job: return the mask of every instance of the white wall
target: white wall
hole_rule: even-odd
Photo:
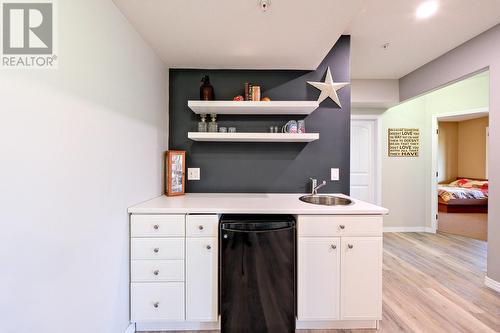
[[[9,70],[0,73],[0,288],[0,331],[12,333],[38,332],[109,333],[122,333],[128,325],[128,223],[127,206],[162,193],[162,153],[167,146],[167,72],[163,64],[131,27],[111,1],[93,0],[58,1],[59,25],[59,70]]]
[[[405,100],[439,87],[450,82],[488,67],[490,72],[489,103],[490,110],[489,121],[489,154],[488,158],[490,191],[489,196],[490,202],[500,202],[500,150],[498,146],[500,142],[500,95],[497,91],[500,91],[500,24],[485,32],[400,79],[400,99]],[[494,254],[500,253],[500,205],[489,205],[488,224],[488,254]],[[500,262],[497,255],[488,255],[487,276],[496,281],[500,281]]]
[[[397,105],[399,102],[399,81],[396,79],[359,79],[351,81],[351,108],[388,108]]]
[[[384,226],[396,230],[421,230],[431,227],[431,184],[432,171],[431,156],[432,116],[436,114],[443,114],[488,106],[489,90],[489,73],[485,72],[468,79],[438,90],[401,104],[385,111],[381,109],[353,109],[352,114],[367,114],[380,115],[380,124],[382,131],[381,153],[382,157],[382,205],[389,209],[390,213],[384,220]],[[388,157],[388,128],[420,128],[420,156],[404,158],[400,157]]]

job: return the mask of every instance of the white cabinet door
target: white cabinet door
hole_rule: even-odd
[[[186,318],[188,321],[211,322],[218,320],[218,306],[217,302],[218,282],[217,277],[218,257],[217,238],[213,237],[205,238],[187,238],[186,242]]]
[[[310,320],[335,320],[339,318],[340,284],[340,238],[336,237],[298,237],[298,319],[303,321]]]
[[[382,319],[382,247],[383,242],[382,237],[343,237],[341,241],[341,289],[341,320],[378,320]]]

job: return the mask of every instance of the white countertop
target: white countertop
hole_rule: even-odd
[[[347,206],[327,206],[311,204],[300,201],[298,198],[305,194],[295,194],[237,193],[187,193],[186,195],[173,197],[161,196],[128,208],[128,213],[139,214],[175,214],[198,213],[219,213],[262,214],[325,214],[348,215],[384,215],[388,213],[387,209],[340,194],[331,194],[334,195],[349,198],[355,203]]]

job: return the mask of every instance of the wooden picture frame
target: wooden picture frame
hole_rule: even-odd
[[[165,186],[166,184],[165,194],[168,196],[176,196],[185,194],[185,151],[179,151],[171,150],[166,152],[165,171],[166,171],[165,178]]]

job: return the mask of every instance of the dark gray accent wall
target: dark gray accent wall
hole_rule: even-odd
[[[219,126],[235,126],[239,132],[268,132],[270,126],[279,126],[291,119],[306,119],[306,132],[320,132],[320,139],[310,143],[242,143],[196,142],[187,139],[187,132],[196,131],[199,118],[187,106],[188,100],[199,100],[200,81],[203,75],[209,75],[217,100],[230,100],[235,96],[243,93],[244,82],[262,85],[262,96],[268,96],[273,100],[317,100],[320,92],[305,81],[323,81],[329,65],[335,82],[350,82],[350,36],[342,36],[315,71],[283,70],[226,70],[170,69],[169,148],[186,151],[187,167],[201,167],[201,181],[186,181],[186,192],[242,192],[297,193],[309,191],[309,177],[327,180],[329,184],[321,191],[328,192],[349,193],[350,155],[350,85],[338,91],[342,106],[341,110],[330,98],[321,103],[319,108],[308,116],[270,116],[222,115],[218,117]],[[330,182],[330,171],[333,167],[340,168],[340,181]]]

